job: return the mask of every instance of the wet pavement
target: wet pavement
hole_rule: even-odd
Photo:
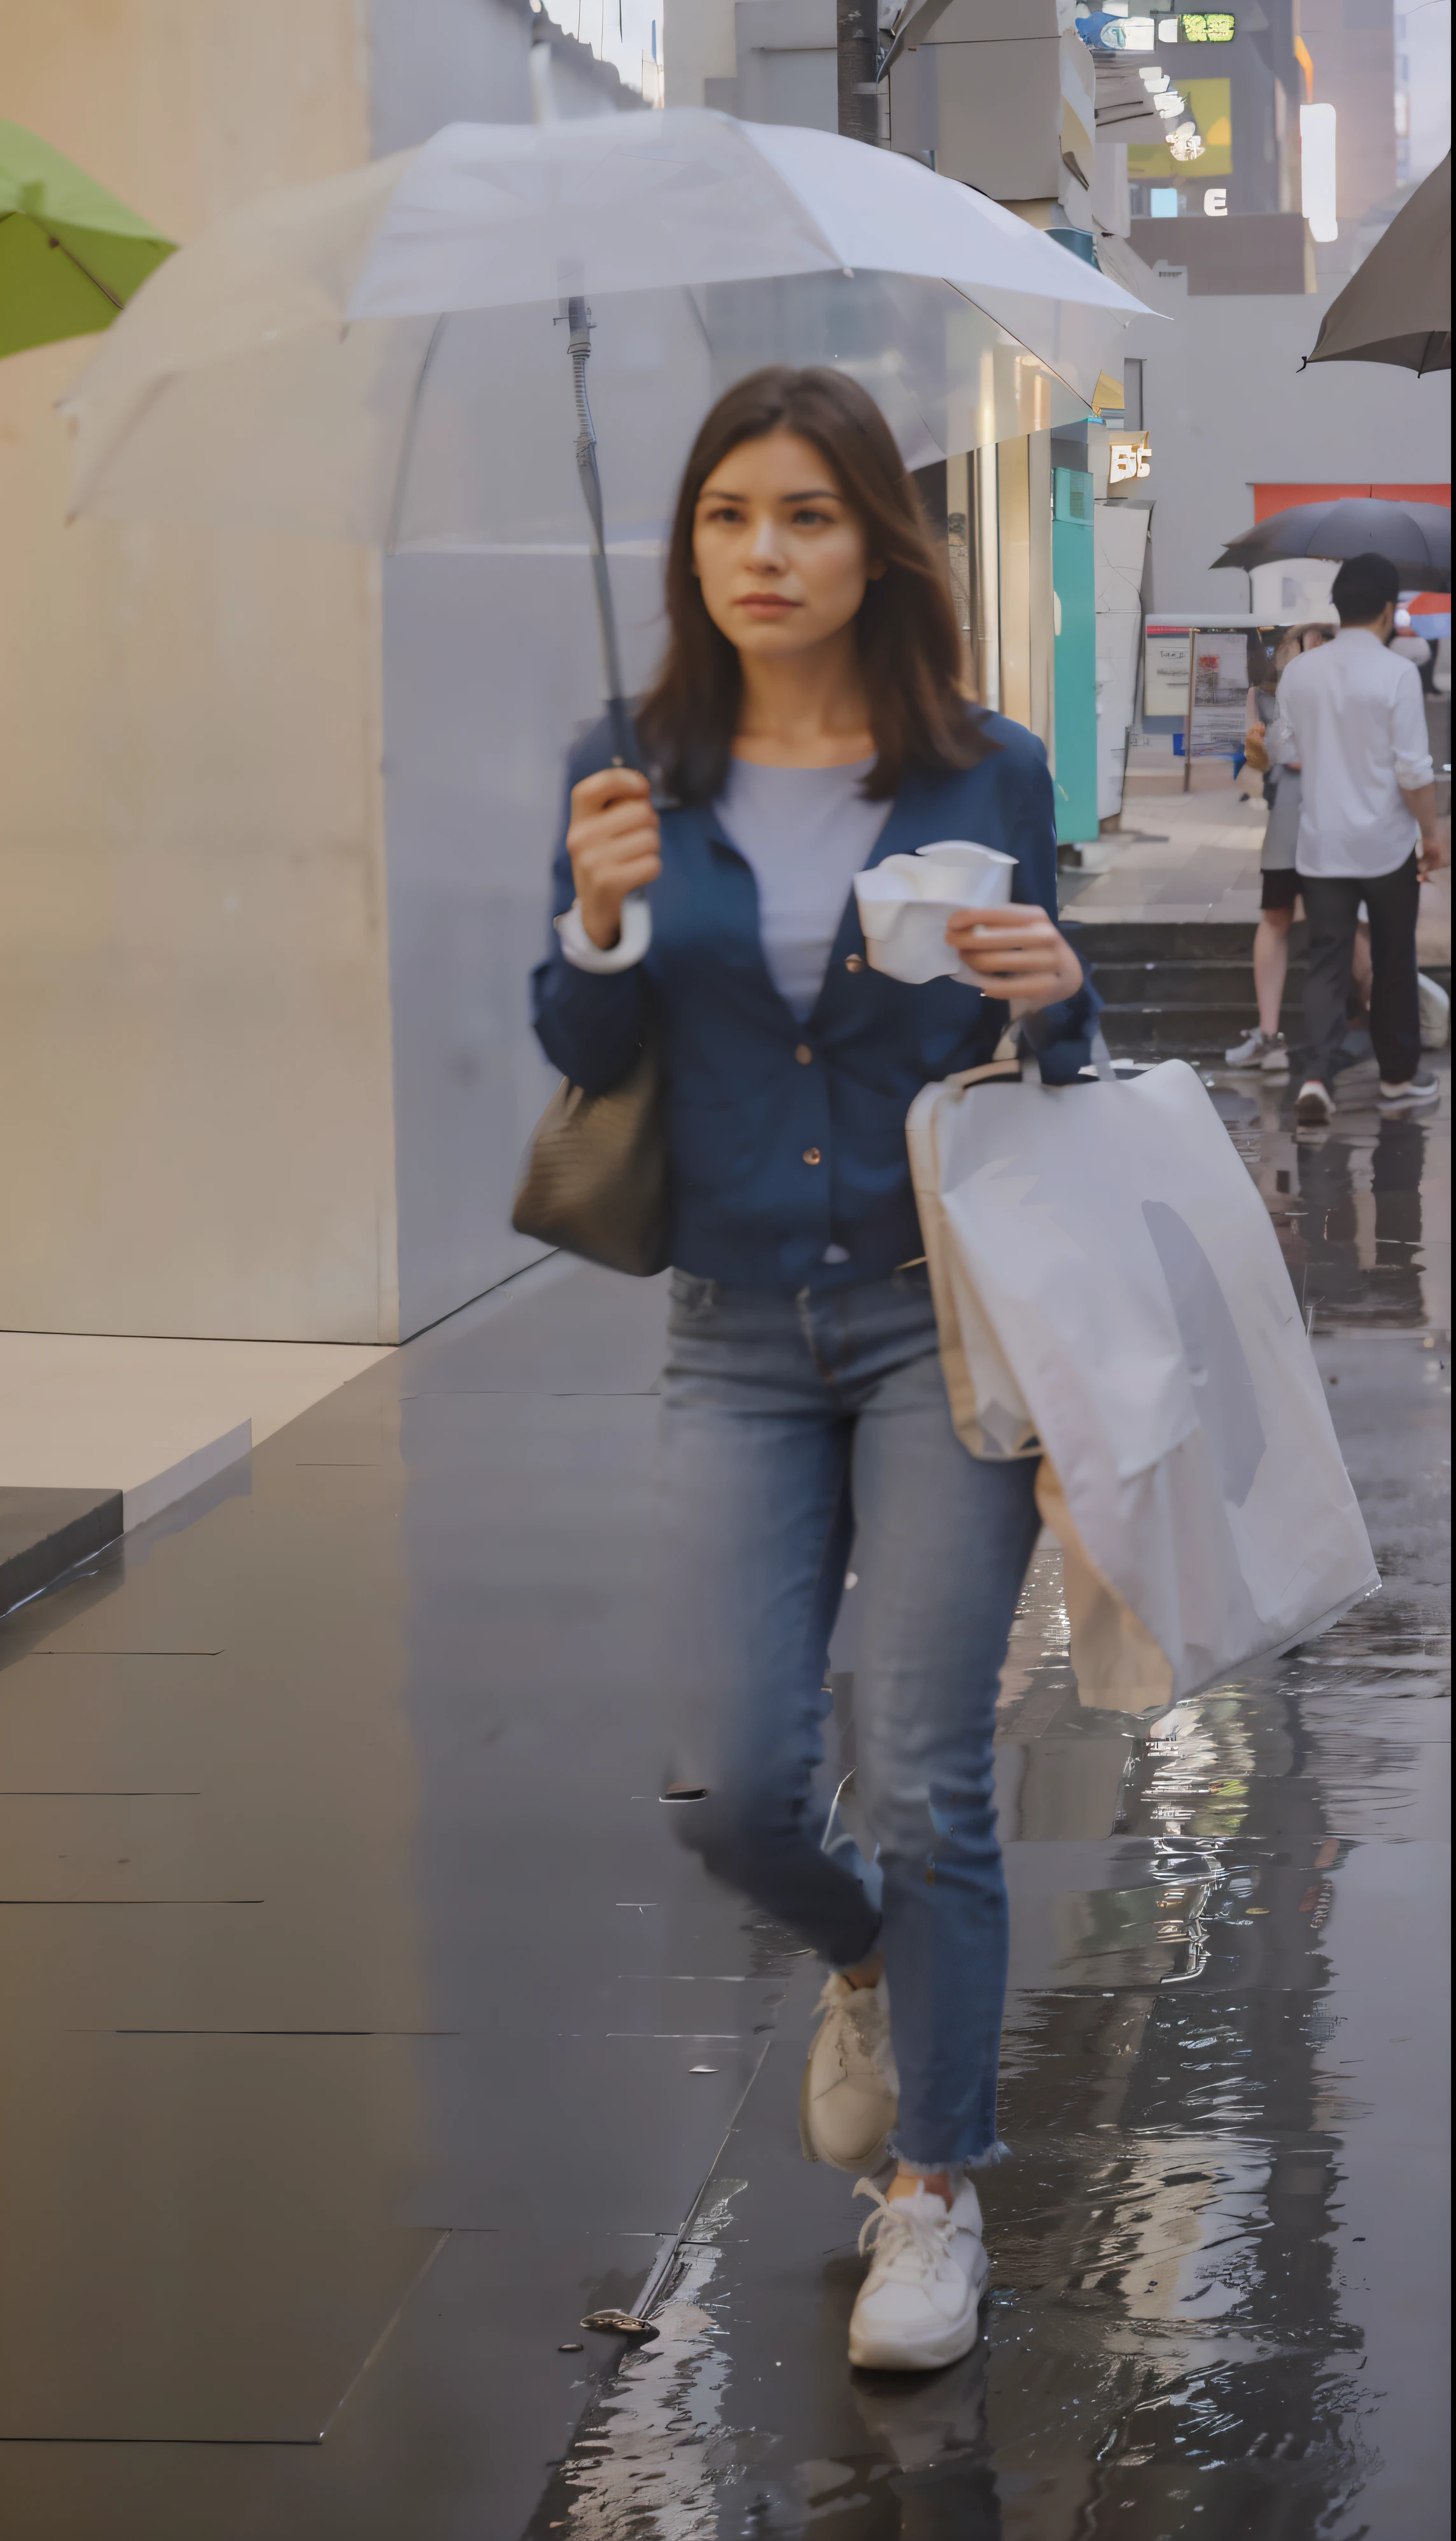
[[[1383,1122],[1353,1079],[1329,1132],[1295,1136],[1288,1089],[1218,1080],[1213,1095],[1269,1204],[1306,1312],[1386,1585],[1320,1641],[1142,1724],[1080,1707],[1066,1664],[1055,1555],[1038,1556],[1006,1671],[997,1763],[1014,1929],[1001,2122],[1014,2158],[983,2177],[991,2284],[982,2345],[937,2377],[850,2375],[842,2341],[858,2277],[852,2182],[800,2161],[794,2108],[818,1971],[787,1935],[711,1888],[671,1842],[656,1795],[667,1721],[650,1661],[651,1450],[661,1301],[653,1288],[551,1263],[450,1320],[278,1432],[253,1459],[0,1625],[0,2526],[9,2541],[748,2541],[826,2528],[841,2541],[1154,2541],[1235,2530],[1292,2541],[1423,2541],[1448,2529],[1445,2477],[1448,1262],[1449,1118]],[[642,2346],[578,2325],[648,2288],[658,2335]],[[845,1735],[853,1661],[851,1597],[834,1661]]]

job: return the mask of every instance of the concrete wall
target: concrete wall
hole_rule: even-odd
[[[1384,366],[1341,362],[1299,370],[1299,360],[1313,345],[1332,291],[1285,297],[1201,297],[1190,303],[1182,280],[1154,279],[1144,295],[1173,321],[1135,320],[1128,335],[1128,354],[1144,357],[1143,414],[1152,442],[1152,606],[1160,610],[1212,607],[1244,613],[1250,606],[1246,575],[1210,565],[1227,540],[1253,525],[1253,482],[1439,482],[1450,477],[1450,374],[1420,378]]]
[[[563,755],[576,727],[600,711],[601,672],[587,560],[413,555],[387,563],[385,618],[386,762],[399,1184],[400,1331],[409,1335],[543,1250],[509,1230],[509,1201],[519,1156],[555,1080],[529,1030],[528,973],[546,945],[548,869],[559,827]],[[614,568],[629,684],[641,684],[659,647],[658,570],[648,561],[619,560]]]
[[[22,1330],[359,1342],[394,1341],[475,1294],[532,1252],[507,1225],[513,1169],[550,1081],[527,1027],[526,971],[540,948],[563,746],[601,693],[587,565],[376,555],[320,542],[64,520],[68,457],[53,399],[91,355],[83,340],[0,364],[0,1325]],[[182,242],[240,200],[419,141],[448,120],[528,117],[529,0],[54,0],[44,13],[0,0],[7,107]],[[569,115],[641,108],[584,45],[553,32],[557,104]],[[652,573],[622,591],[637,677],[657,646]],[[563,360],[562,435],[574,428]]]
[[[509,1201],[521,1151],[554,1082],[529,1029],[528,973],[545,948],[549,861],[559,824],[562,755],[575,729],[598,710],[602,685],[588,560],[411,554],[384,562],[384,757],[401,1338],[422,1329],[543,1250],[509,1229]],[[449,120],[529,120],[527,0],[432,0],[428,43],[422,43],[418,0],[372,0],[372,127],[376,155],[417,143]],[[553,35],[553,87],[566,116],[643,109],[582,43]],[[615,567],[631,677],[642,679],[658,645],[656,566]],[[560,426],[564,442],[575,432],[568,366],[562,359]]]
[[[379,727],[380,596],[377,560],[341,546],[89,521],[64,526],[68,453],[52,401],[89,357],[84,340],[25,353],[0,364],[0,1325],[39,1330],[377,1341],[397,1331],[395,1191]],[[284,182],[351,168],[369,156],[367,33],[353,0],[0,0],[6,113],[39,132],[180,241],[236,203]]]
[[[665,32],[664,39],[665,103],[669,106],[702,107],[705,103],[704,88],[706,81],[733,81],[736,77],[735,0],[664,0]]]
[[[373,156],[412,146],[452,121],[520,122],[532,119],[528,57],[532,35],[531,0],[367,0]],[[553,88],[558,111],[567,118],[641,107],[641,98],[623,89],[615,70],[594,58],[591,48],[565,32],[560,21],[577,17],[567,0],[555,0],[546,15],[553,58]]]
[[[1070,174],[1079,200],[1094,177],[1094,71],[1090,50],[1070,32],[1058,34],[1054,13],[1045,7],[1026,12],[1015,33],[999,36],[983,31],[1000,20],[966,0],[956,0],[920,44],[914,74],[913,138],[907,115],[891,120],[896,146],[933,150],[935,168],[1006,202],[1055,201],[1063,196]],[[926,71],[934,81],[933,130],[927,130]],[[904,104],[910,107],[910,79]]]
[[[749,120],[837,131],[837,63],[836,0],[737,0],[735,15],[737,67],[731,96],[725,83],[714,83],[704,100]]]

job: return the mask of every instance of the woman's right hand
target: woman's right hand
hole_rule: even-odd
[[[570,821],[566,837],[583,926],[589,939],[603,952],[614,948],[619,939],[621,906],[628,895],[654,882],[661,870],[659,819],[651,804],[649,780],[641,771],[626,766],[606,768],[581,780],[572,788]]]

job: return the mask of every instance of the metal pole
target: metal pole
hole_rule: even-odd
[[[877,146],[880,139],[880,116],[877,80],[879,44],[877,0],[837,0],[837,125],[840,135]]]
[[[994,445],[979,448],[972,457],[975,493],[976,531],[976,596],[979,663],[979,701],[984,708],[999,711],[1002,703],[999,606],[1000,562],[997,450]]]
[[[592,565],[607,693],[606,702],[613,733],[614,764],[634,765],[636,756],[629,712],[624,698],[615,611],[605,540],[604,515],[595,431],[586,391],[585,369],[590,355],[591,317],[584,297],[569,297],[565,310],[569,327],[568,349],[571,358],[578,429],[575,453],[579,478],[593,533]]]
[[[1193,716],[1197,668],[1198,629],[1192,627],[1189,634],[1190,651],[1188,698],[1185,719],[1185,766],[1182,792],[1191,793]]]

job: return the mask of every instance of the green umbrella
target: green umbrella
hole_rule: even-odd
[[[0,119],[0,357],[36,345],[106,328],[147,276],[176,246],[42,140],[17,124]]]

